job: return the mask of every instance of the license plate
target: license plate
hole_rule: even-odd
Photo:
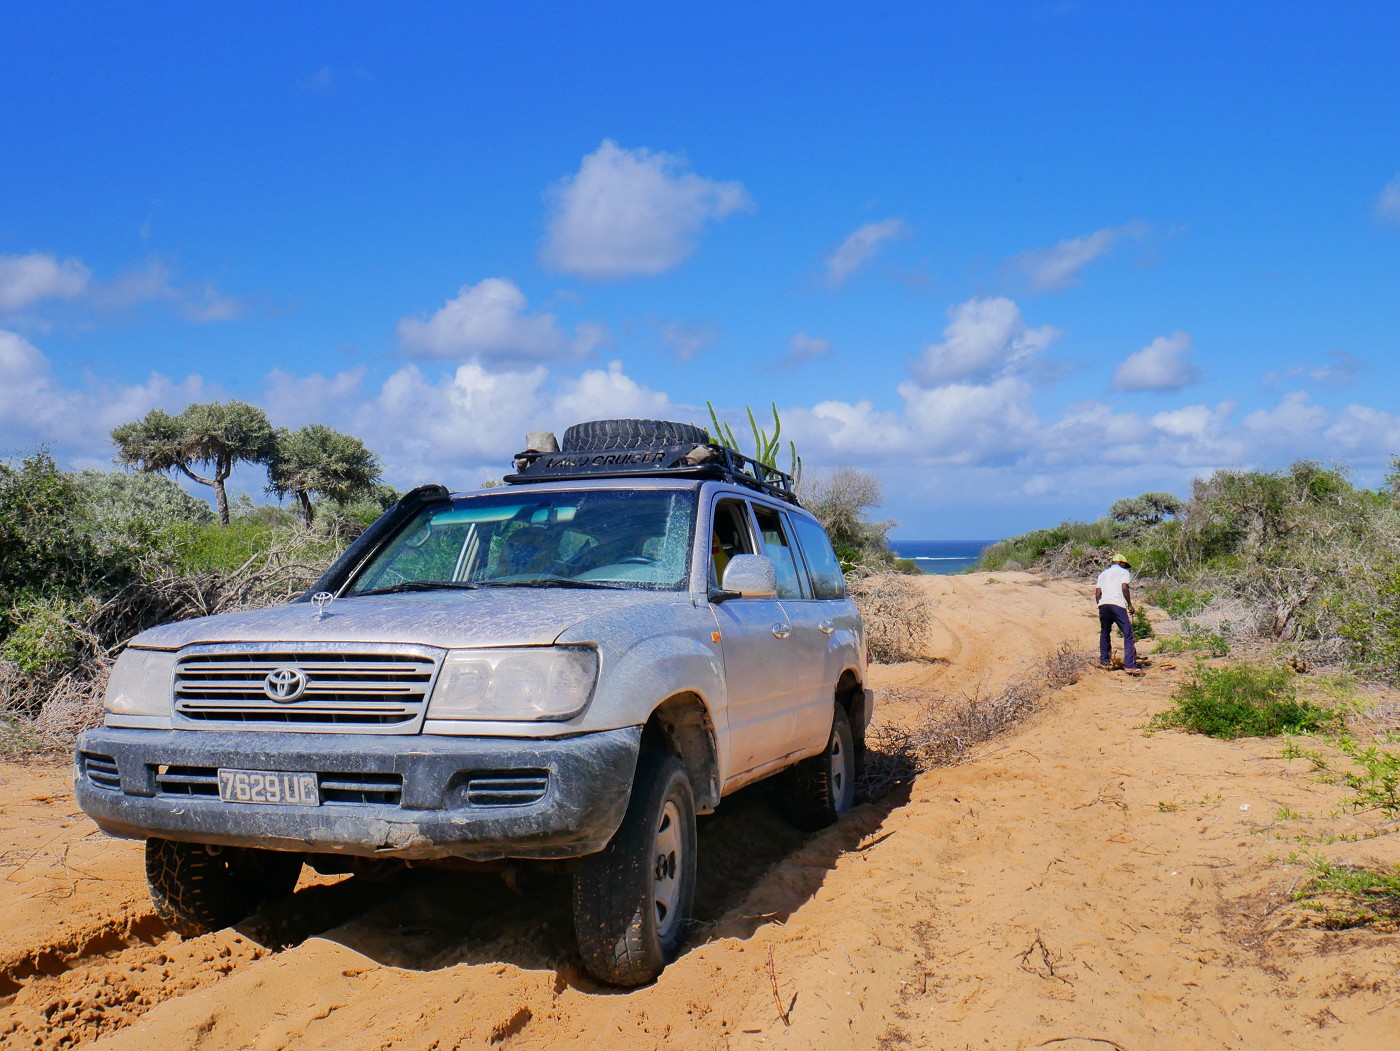
[[[320,806],[318,781],[315,773],[220,769],[217,771],[221,801],[225,802],[276,805]]]

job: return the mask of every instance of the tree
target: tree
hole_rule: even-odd
[[[1109,515],[1113,520],[1137,526],[1148,527],[1156,525],[1168,517],[1180,515],[1185,506],[1185,502],[1171,493],[1163,492],[1147,492],[1136,497],[1117,500],[1110,508]]]
[[[358,496],[373,494],[381,470],[378,460],[359,439],[320,424],[310,424],[296,431],[278,430],[276,438],[276,453],[269,466],[269,491],[280,498],[290,496],[298,501],[306,526],[311,527],[316,510],[311,499],[312,494],[343,504]]]
[[[193,481],[214,488],[219,521],[226,526],[230,518],[225,483],[234,467],[241,462],[268,464],[276,452],[276,436],[263,410],[244,402],[233,400],[226,402],[194,403],[175,417],[161,410],[151,410],[143,419],[122,425],[111,431],[118,448],[118,461],[150,474],[178,470]],[[197,465],[212,470],[212,477],[206,477],[193,470]]]

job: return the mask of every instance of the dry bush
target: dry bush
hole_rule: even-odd
[[[946,701],[933,694],[923,699],[919,715],[903,724],[877,724],[867,732],[863,788],[867,798],[877,798],[924,770],[960,763],[975,746],[997,737],[1043,706],[1053,692],[1078,681],[1091,658],[1064,645],[1028,674],[1009,683],[998,693],[989,696],[980,690]]]
[[[19,753],[67,751],[82,731],[101,722],[103,695],[114,660],[132,637],[157,624],[285,602],[314,583],[331,562],[327,557],[309,557],[312,542],[309,535],[287,534],[231,572],[181,576],[155,560],[144,565],[142,575],[104,600],[84,623],[66,623],[80,642],[75,658],[39,673],[26,673],[9,661],[0,660],[0,750]]]
[[[919,578],[900,574],[877,574],[848,580],[848,591],[860,611],[865,626],[867,645],[871,660],[880,663],[890,663],[924,658],[930,641],[932,603]]]

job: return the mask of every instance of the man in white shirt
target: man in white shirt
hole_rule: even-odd
[[[1095,589],[1095,599],[1098,605],[1100,625],[1100,667],[1109,668],[1112,653],[1111,630],[1115,623],[1119,626],[1124,641],[1124,670],[1127,674],[1139,676],[1145,673],[1137,667],[1134,635],[1130,615],[1135,609],[1131,595],[1130,563],[1119,551],[1111,554],[1111,565],[1098,576]]]

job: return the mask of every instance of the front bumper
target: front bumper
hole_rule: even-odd
[[[556,739],[478,738],[266,732],[173,731],[102,728],[86,731],[78,741],[75,759],[75,790],[80,807],[111,835],[306,852],[417,859],[452,857],[483,861],[505,858],[569,858],[601,851],[618,828],[626,809],[640,745],[640,726]],[[221,802],[217,788],[218,768],[316,773],[321,787],[321,806],[280,806]]]

